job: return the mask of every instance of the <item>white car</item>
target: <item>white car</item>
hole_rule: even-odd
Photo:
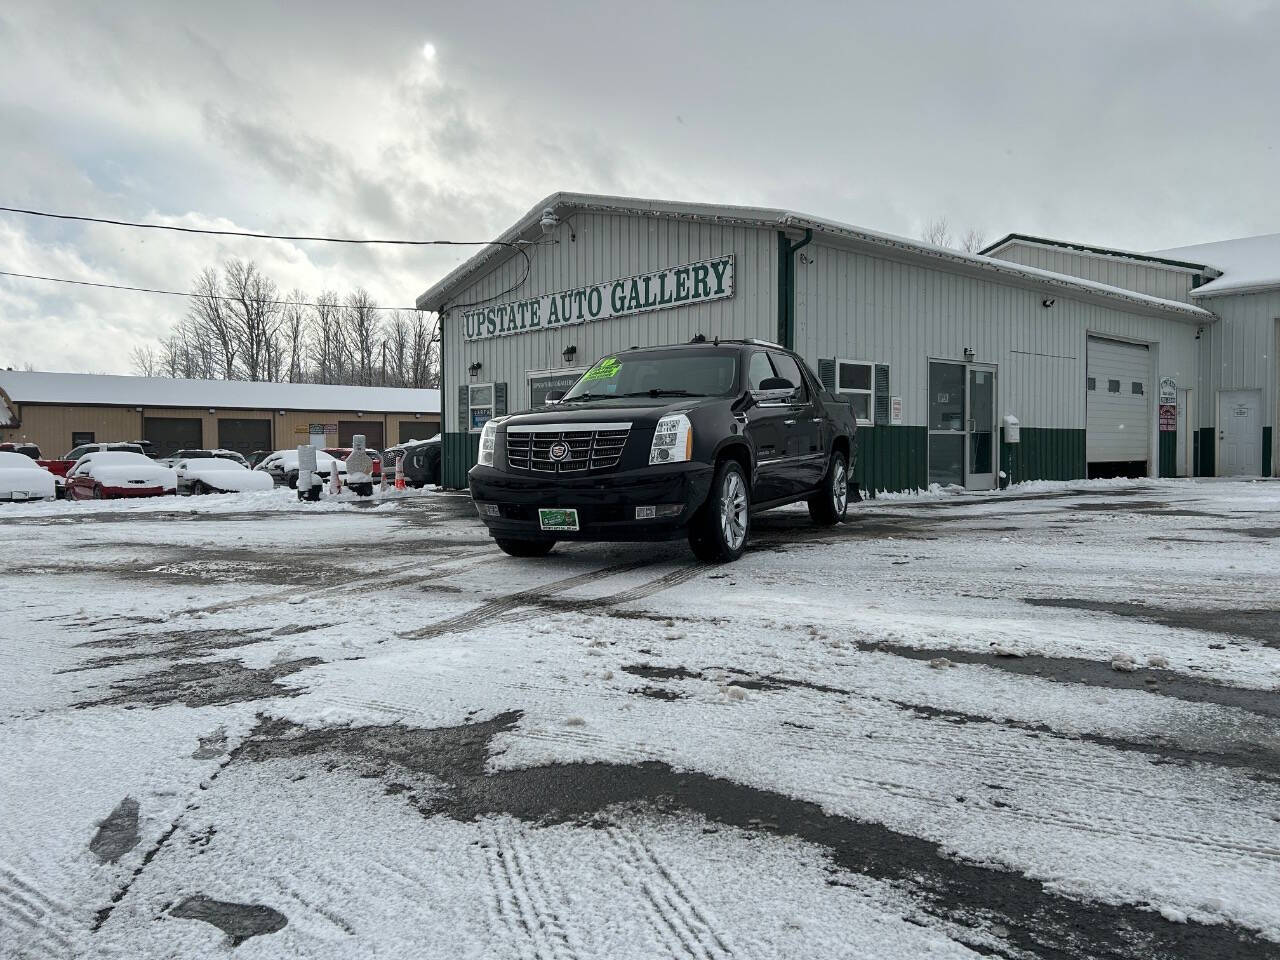
[[[24,501],[56,498],[56,483],[52,472],[37,465],[35,461],[23,454],[11,452],[0,452],[0,501]]]
[[[272,478],[264,473],[256,472],[233,460],[220,458],[192,458],[179,461],[174,467],[179,492],[197,494],[259,491],[273,489],[275,484]]]
[[[298,453],[296,449],[288,449],[274,452],[260,462],[254,469],[268,474],[276,485],[287,486],[296,490],[299,470]],[[345,486],[346,476],[346,461],[336,459],[323,451],[317,450],[317,472],[327,484],[335,464],[341,481]]]
[[[88,453],[81,457],[68,472],[65,487],[67,499],[104,499],[169,495],[176,493],[177,479],[174,470],[162,466],[142,453],[105,451]]]

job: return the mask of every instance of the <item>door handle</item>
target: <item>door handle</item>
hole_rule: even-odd
[[[821,423],[823,418],[819,417],[815,417],[811,419],[811,422],[816,423]]]
[[[976,433],[976,420],[972,419],[967,421],[967,428],[968,432],[972,433]]]
[[[784,425],[795,425],[797,421],[794,419],[788,419],[784,421]]]

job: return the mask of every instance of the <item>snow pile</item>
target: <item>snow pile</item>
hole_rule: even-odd
[[[1192,291],[1192,297],[1205,297],[1220,294],[1245,292],[1280,285],[1280,233],[1275,233],[1158,251],[1154,251],[1152,255],[1205,264],[1222,270],[1224,274]]]

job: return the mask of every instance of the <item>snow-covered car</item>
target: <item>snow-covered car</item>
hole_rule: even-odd
[[[0,451],[0,502],[51,499],[56,497],[56,488],[54,476],[25,454],[9,451]]]
[[[113,451],[91,452],[79,458],[67,474],[65,492],[67,499],[102,499],[157,496],[176,493],[177,479],[175,471],[159,464],[141,453]]]
[[[159,460],[164,466],[175,467],[182,461],[194,459],[207,458],[223,459],[233,461],[247,468],[252,467],[242,454],[228,449],[218,448],[214,449],[194,449],[180,450],[171,456]]]
[[[197,494],[261,491],[273,489],[274,481],[269,475],[249,469],[240,463],[230,459],[209,457],[180,460],[173,468],[176,474],[178,491],[184,493]]]
[[[259,463],[253,470],[268,474],[277,486],[287,486],[296,490],[299,470],[298,455],[297,449],[288,449],[274,452]],[[317,472],[327,484],[330,478],[332,470],[336,464],[340,480],[345,484],[346,470],[345,462],[337,459],[322,451],[317,449]]]

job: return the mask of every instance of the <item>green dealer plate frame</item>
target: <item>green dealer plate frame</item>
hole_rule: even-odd
[[[539,508],[538,513],[540,529],[544,531],[561,531],[576,532],[580,530],[577,509],[551,508]]]

